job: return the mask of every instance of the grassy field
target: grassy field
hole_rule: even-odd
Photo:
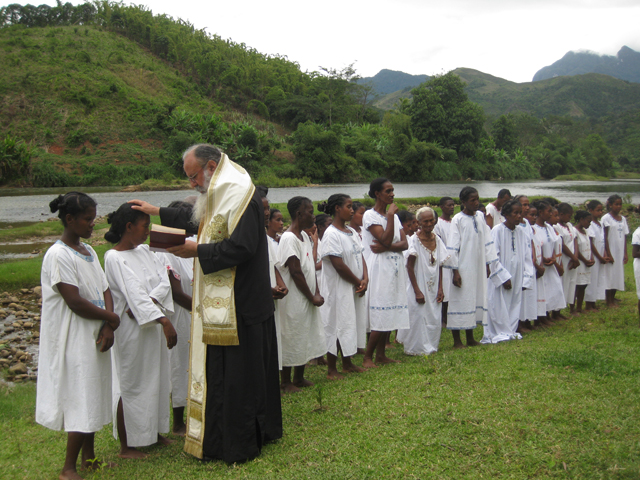
[[[182,452],[182,439],[167,448],[151,447],[144,449],[152,455],[143,461],[117,460],[118,445],[107,427],[96,435],[96,452],[101,458],[119,462],[119,468],[86,475],[87,479],[312,478],[595,478],[619,479],[640,477],[640,427],[638,406],[640,402],[640,332],[631,261],[626,267],[627,292],[618,295],[622,302],[618,308],[586,314],[525,336],[522,340],[458,351],[453,351],[451,334],[443,332],[439,353],[428,357],[405,357],[399,345],[389,354],[403,363],[348,376],[344,381],[326,381],[324,367],[308,367],[309,378],[317,384],[303,392],[282,398],[285,438],[264,447],[261,457],[246,464],[228,466],[219,462],[203,464]],[[33,383],[0,389],[0,469],[2,479],[55,479],[64,459],[65,433],[49,431],[34,422],[35,388]]]

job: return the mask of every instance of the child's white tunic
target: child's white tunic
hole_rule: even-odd
[[[538,300],[536,274],[536,270],[533,263],[531,244],[534,236],[533,229],[527,219],[523,219],[523,223],[518,226],[525,231],[529,242],[528,254],[525,255],[525,266],[523,282],[524,287],[522,304],[520,315],[520,321],[531,320],[536,320],[538,313]]]
[[[405,329],[409,327],[409,320],[406,289],[405,259],[402,252],[394,252],[388,251],[378,254],[373,253],[370,248],[375,239],[369,230],[373,225],[380,225],[384,231],[387,225],[387,217],[380,214],[371,208],[363,214],[363,236],[364,256],[368,268],[369,280],[369,285],[367,293],[370,330],[375,331],[391,331],[397,329]],[[392,243],[400,242],[401,238],[400,232],[401,224],[397,214],[394,219],[394,234]]]
[[[289,367],[305,365],[309,360],[322,356],[327,352],[325,336],[319,308],[313,305],[300,291],[293,280],[290,270],[286,265],[287,260],[292,257],[298,258],[302,272],[311,293],[315,294],[317,285],[316,278],[315,262],[313,257],[312,242],[306,232],[302,231],[303,242],[293,232],[285,232],[281,237],[278,249],[278,260],[277,267],[289,292],[280,302],[279,309],[282,345],[282,367]]]
[[[114,419],[118,400],[122,399],[128,446],[135,447],[156,444],[158,434],[168,432],[170,420],[170,396],[171,388],[167,345],[162,326],[154,320],[173,312],[173,301],[166,267],[147,245],[142,244],[131,250],[122,251],[110,250],[105,253],[105,270],[114,300],[114,310],[120,317],[120,327],[116,331],[112,357],[114,366],[113,399]],[[114,421],[113,433],[117,439],[117,425]],[[131,319],[126,310],[131,309],[135,319]],[[160,305],[155,304],[152,299],[156,300]]]
[[[562,284],[562,280],[554,264],[545,267],[545,273],[543,277],[546,300],[546,310],[551,311],[560,310],[566,307],[566,302]],[[551,225],[546,222],[544,227],[535,226],[536,235],[542,243],[542,253],[545,258],[553,258],[558,262],[561,254],[562,239],[557,234]]]
[[[58,291],[57,284],[63,283],[77,287],[81,297],[104,309],[104,292],[109,287],[95,251],[88,245],[84,244],[90,255],[84,256],[58,240],[45,254],[41,270],[42,304],[36,406],[36,422],[50,429],[89,433],[98,431],[112,421],[111,404],[111,350],[101,353],[96,341],[103,322],[96,320],[87,320],[73,313]]]
[[[169,352],[172,408],[186,407],[189,379],[188,373],[189,365],[189,343],[191,335],[191,312],[175,303],[174,313],[167,314],[177,334],[177,344]],[[177,257],[168,253],[156,253],[166,267],[173,272],[176,279],[180,281],[181,287],[185,294],[192,296],[193,286],[192,288],[194,260]],[[198,242],[196,237],[192,237],[187,240]]]
[[[269,256],[269,270],[271,287],[275,287],[277,284],[275,271],[278,260],[277,254],[279,245],[276,240],[267,235],[267,241]],[[282,345],[280,321],[279,306],[280,300],[274,299],[274,313],[276,334],[278,353],[278,359],[279,369],[282,370]],[[288,288],[291,288],[287,285]]]
[[[397,335],[402,338],[405,354],[412,355],[428,355],[438,350],[442,327],[441,322],[441,304],[437,302],[437,295],[440,284],[440,270],[442,265],[449,260],[451,256],[448,252],[444,243],[436,234],[436,248],[432,251],[426,248],[416,234],[412,236],[409,242],[408,256],[415,256],[414,271],[418,286],[425,299],[425,304],[420,304],[416,301],[414,288],[409,280],[407,287],[407,295],[409,310],[410,328],[406,330],[400,330]]]
[[[357,232],[349,227],[347,232],[342,231],[331,225],[324,234],[319,255],[322,259],[323,267],[321,290],[325,302],[321,311],[326,338],[328,352],[337,355],[337,342],[339,340],[343,356],[351,356],[356,353],[358,347],[364,348],[366,344],[366,297],[355,293],[355,286],[341,277],[332,265],[330,257],[339,257],[357,278],[362,279],[364,274],[363,263],[363,247]]]
[[[477,324],[487,325],[487,284],[486,267],[497,260],[492,238],[482,212],[478,211],[473,217],[462,212],[455,215],[452,220],[450,243],[446,248],[452,257],[451,268],[458,269],[462,282],[461,287],[452,286],[450,290],[448,313],[447,328],[451,330],[463,330],[474,329]]]
[[[434,232],[438,235],[445,245],[445,247],[448,246],[451,228],[451,220],[448,221],[441,218],[439,218],[434,228]],[[449,293],[452,286],[452,270],[444,268],[442,273],[442,277],[444,298],[443,303],[448,302],[449,298]]]
[[[491,230],[495,250],[499,260],[491,265],[491,273],[488,285],[488,294],[489,308],[488,323],[484,330],[483,343],[494,343],[521,338],[520,334],[516,332],[520,316],[523,296],[523,288],[525,280],[526,256],[531,257],[530,241],[527,232],[522,228],[517,226],[513,231],[507,228],[503,222]],[[507,280],[511,280],[512,289],[507,290],[502,286]]]
[[[504,222],[505,218],[501,213],[495,206],[493,203],[489,203],[485,208],[486,212],[486,216],[491,216],[493,219],[493,225],[494,227]]]
[[[585,302],[595,302],[598,300],[605,300],[605,284],[604,265],[594,256],[595,263],[591,268],[591,280],[585,292]],[[604,232],[602,224],[599,224],[592,221],[588,230],[589,232],[589,236],[593,238],[593,246],[603,258],[605,255]]]
[[[575,291],[578,272],[576,268],[569,270],[568,265],[571,258],[562,252],[562,264],[564,269],[564,273],[562,277],[562,283],[566,304],[573,304],[575,299]],[[575,254],[575,240],[577,237],[577,231],[569,221],[564,225],[557,223],[554,227],[555,231],[562,239],[563,244],[568,248],[570,252]]]
[[[532,228],[533,237],[532,238],[537,264],[545,268],[545,274],[541,277],[536,277],[537,310],[537,316],[545,317],[548,311],[546,297],[546,286],[544,276],[546,276],[546,268],[543,263],[543,254],[542,256],[545,235],[537,235],[540,231],[544,232],[544,227],[540,227],[535,224]]]
[[[588,260],[592,258],[591,243],[588,230],[587,229],[583,235],[577,228],[576,231],[578,242],[578,248],[581,255]],[[589,285],[591,281],[592,271],[592,267],[588,267],[581,261],[577,270],[577,276],[576,285]]]
[[[602,218],[601,222],[604,227],[608,227],[608,233],[607,238],[609,247],[609,251],[615,262],[604,265],[604,270],[606,278],[606,290],[618,290],[625,291],[624,278],[624,262],[623,264],[626,237],[629,233],[626,217],[622,216],[619,222],[611,216],[608,212]]]

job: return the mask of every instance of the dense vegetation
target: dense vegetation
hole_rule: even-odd
[[[321,67],[319,72],[301,72],[299,65],[282,56],[267,56],[238,43],[198,30],[186,21],[152,13],[145,7],[101,0],[77,6],[59,3],[57,7],[9,5],[0,9],[0,89],[0,184],[46,186],[135,184],[151,178],[169,180],[181,174],[180,153],[189,145],[201,141],[218,144],[251,172],[257,182],[278,187],[311,182],[363,181],[385,174],[397,181],[552,178],[557,175],[575,173],[609,175],[621,167],[633,170],[640,162],[636,152],[614,157],[601,133],[569,118],[520,114],[501,115],[482,107],[477,100],[478,84],[453,73],[433,77],[413,90],[414,100],[401,100],[386,114],[372,106],[373,86],[361,82],[352,65],[341,70]],[[626,124],[618,114],[611,122],[621,121],[616,133],[632,146]],[[638,121],[628,109],[629,121]]]

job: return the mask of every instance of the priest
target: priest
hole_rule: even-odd
[[[248,173],[216,147],[198,143],[183,153],[183,168],[192,186],[200,193],[190,216],[180,209],[159,208],[138,200],[131,200],[141,210],[152,215],[160,215],[162,224],[191,231],[198,225],[198,241],[170,248],[168,252],[183,258],[195,258],[187,420],[185,451],[203,460],[220,459],[228,463],[243,462],[258,456],[264,443],[282,437],[282,421],[278,375],[278,359],[273,306],[269,275],[268,251],[262,202]]]

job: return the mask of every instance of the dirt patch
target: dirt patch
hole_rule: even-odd
[[[295,156],[292,152],[288,151],[280,150],[276,150],[275,152],[275,156],[279,159],[285,160],[290,163],[294,163],[295,161]]]
[[[49,153],[57,155],[62,155],[64,152],[64,147],[59,145],[54,144],[49,146],[46,151]]]

